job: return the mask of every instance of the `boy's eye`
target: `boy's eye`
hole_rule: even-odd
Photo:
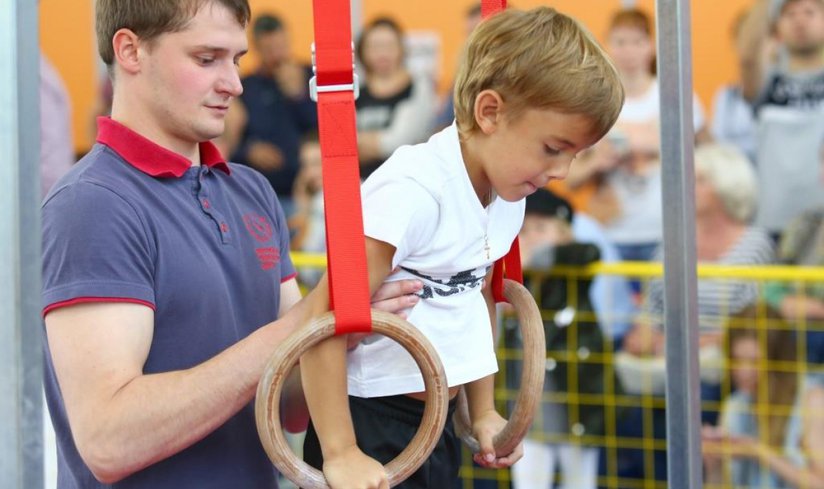
[[[544,149],[546,154],[552,156],[557,156],[561,154],[561,150],[545,145]]]

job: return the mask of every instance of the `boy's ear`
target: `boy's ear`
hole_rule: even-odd
[[[128,73],[134,74],[140,71],[140,38],[131,30],[126,28],[122,28],[115,33],[112,40],[115,62],[122,69]]]
[[[502,97],[497,91],[491,89],[487,89],[482,91],[476,96],[474,108],[474,116],[480,130],[485,134],[491,134],[496,130],[501,121],[504,103]]]

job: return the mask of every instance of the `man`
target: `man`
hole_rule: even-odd
[[[824,205],[824,192],[822,192],[818,151],[824,136],[824,0],[760,0],[752,9],[742,28],[742,86],[745,99],[753,101],[756,109],[757,131],[757,164],[759,175],[759,208],[757,223],[771,232],[775,240],[790,221],[806,210]],[[768,65],[770,54],[767,48],[771,26],[779,45],[774,65]]]
[[[258,441],[251,400],[271,352],[298,326],[300,295],[288,253],[288,234],[283,213],[267,181],[248,168],[225,163],[210,140],[222,134],[228,106],[243,90],[235,67],[247,48],[244,28],[249,16],[248,0],[96,0],[96,21],[100,53],[114,80],[112,118],[100,118],[98,143],[53,189],[43,205],[44,275],[43,296],[46,331],[46,394],[58,441],[58,488],[276,488],[275,472]],[[292,380],[283,399],[284,425],[293,430],[303,429],[307,416],[297,378]],[[417,298],[404,295],[421,286],[408,281],[379,291],[377,307],[396,312],[413,304]]]
[[[278,195],[288,218],[293,214],[292,187],[300,167],[299,158],[300,142],[304,136],[317,129],[317,117],[315,104],[309,99],[308,84],[309,69],[291,60],[288,32],[280,19],[271,15],[262,15],[255,20],[253,28],[254,47],[260,58],[260,65],[256,73],[244,78],[242,82],[244,93],[231,107],[231,113],[227,123],[227,148],[233,156],[233,160],[252,167],[264,174]]]

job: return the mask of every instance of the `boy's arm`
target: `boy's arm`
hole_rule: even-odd
[[[346,369],[346,336],[336,336],[325,341],[306,352],[301,358],[300,366],[305,397],[312,417],[312,421],[320,443],[324,461],[324,474],[331,488],[348,486],[357,479],[370,488],[388,488],[388,480],[381,464],[363,454],[357,446],[348,401]],[[391,271],[391,264],[395,249],[392,245],[366,237],[366,250],[370,292],[375,292]],[[306,319],[314,318],[328,311],[328,283],[325,275],[317,288],[310,293]]]
[[[477,464],[490,468],[502,468],[509,467],[522,457],[523,451],[521,443],[511,454],[503,454],[502,458],[497,457],[492,442],[493,438],[504,428],[506,421],[496,410],[494,404],[494,374],[469,383],[464,386],[473,432],[482,450],[473,457]],[[489,314],[493,337],[493,346],[496,342],[497,336],[497,323],[496,304],[492,292],[492,271],[490,271],[485,278],[483,293]]]

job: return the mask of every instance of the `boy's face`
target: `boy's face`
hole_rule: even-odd
[[[223,134],[226,114],[231,101],[242,92],[237,67],[238,59],[247,51],[247,43],[244,29],[226,7],[216,3],[206,3],[199,10],[185,30],[161,35],[148,46],[140,46],[140,67],[136,77],[135,94],[145,103],[147,121],[143,121],[148,126],[153,125],[160,132],[155,137],[189,143],[207,141]]]
[[[549,109],[527,109],[514,119],[505,116],[500,117],[494,129],[484,137],[479,149],[484,173],[498,195],[506,201],[514,202],[524,198],[553,180],[565,178],[576,155],[596,142],[596,136],[592,134],[592,121],[581,114],[568,114]]]
[[[783,7],[777,22],[777,31],[780,39],[792,54],[807,55],[819,53],[824,46],[824,3],[820,0],[793,0],[787,2]]]

